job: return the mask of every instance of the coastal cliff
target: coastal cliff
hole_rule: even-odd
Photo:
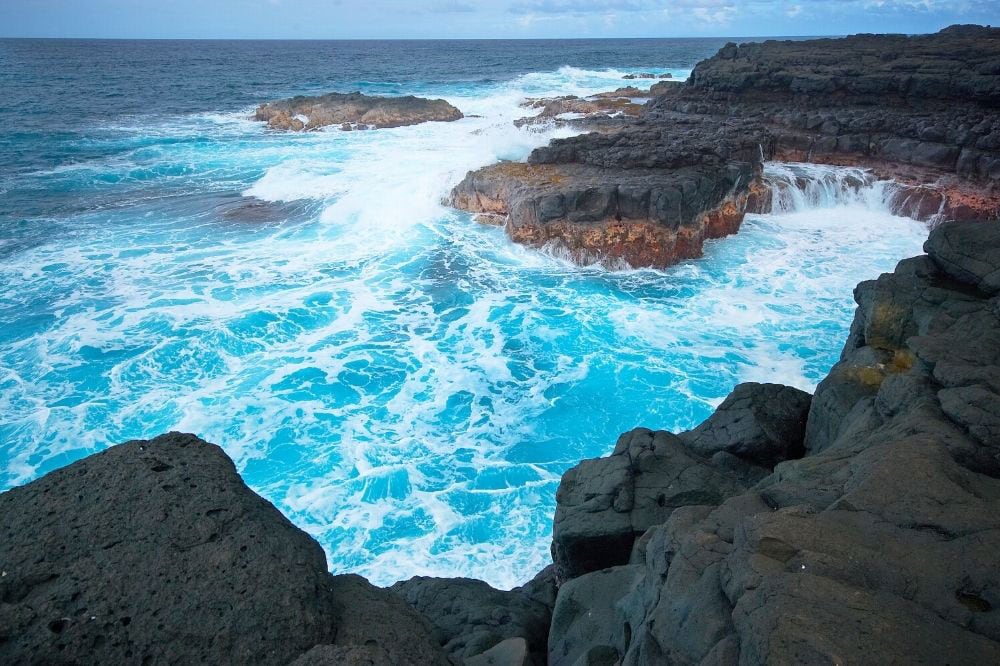
[[[482,215],[485,221],[505,224],[508,236],[516,242],[561,252],[580,263],[663,267],[701,254],[703,241],[737,232],[746,212],[768,212],[770,203],[760,175],[764,160],[800,161],[868,167],[898,183],[892,206],[897,212],[922,220],[995,219],[1000,211],[1000,124],[996,112],[1000,82],[1000,29],[958,25],[931,36],[858,36],[842,39],[729,44],[713,57],[698,64],[686,84],[662,81],[651,88],[652,99],[634,114],[619,114],[610,126],[599,125],[599,131],[559,140],[533,152],[525,164],[501,163],[473,171],[450,194],[452,206]]]
[[[973,222],[942,225],[930,233],[925,255],[901,261],[895,271],[856,287],[858,309],[840,360],[812,395],[776,384],[740,384],[705,423],[681,435],[641,428],[622,435],[610,457],[584,461],[564,474],[558,493],[552,547],[554,563],[521,588],[502,592],[476,580],[415,578],[382,590],[355,576],[330,575],[320,546],[247,488],[222,450],[191,435],[172,434],[113,447],[0,496],[0,662],[61,663],[467,664],[471,666],[524,664],[993,663],[1000,661],[1000,574],[995,563],[1000,541],[1000,226]]]

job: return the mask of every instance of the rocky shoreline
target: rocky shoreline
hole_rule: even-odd
[[[497,164],[472,172],[451,192],[450,204],[503,225],[514,242],[555,249],[581,263],[663,267],[701,254],[703,241],[736,232],[746,212],[767,212],[760,170],[766,159],[866,167],[899,184],[894,210],[921,220],[994,220],[1000,212],[1000,64],[1000,29],[957,25],[936,34],[911,37],[863,35],[841,39],[731,44],[697,65],[687,83],[664,81],[652,86],[650,101],[641,106],[622,103],[618,114],[604,100],[553,100],[549,118],[567,110],[590,111],[594,117],[574,122],[593,131],[536,149],[525,164]]]
[[[452,193],[453,204],[503,222],[514,241],[562,247],[576,260],[663,266],[700,253],[703,240],[736,232],[746,211],[768,210],[774,197],[763,177],[762,161],[783,158],[864,166],[903,184],[893,204],[914,217],[938,220],[920,255],[855,288],[856,315],[839,360],[813,394],[777,384],[739,384],[706,422],[679,434],[640,428],[623,434],[608,457],[583,461],[565,473],[557,492],[550,565],[517,590],[501,591],[474,579],[412,578],[383,590],[354,575],[331,575],[321,546],[246,486],[222,448],[180,432],[112,447],[0,495],[0,663],[77,663],[446,664],[475,666],[814,663],[1000,663],[1000,226],[995,221],[1000,179],[1000,30],[960,26],[926,37],[873,37],[731,46],[697,67],[690,83],[661,82],[637,117],[598,105],[597,112],[615,114],[599,131],[537,149],[526,164],[504,163],[472,172]]]

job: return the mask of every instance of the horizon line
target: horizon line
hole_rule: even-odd
[[[897,32],[870,32],[815,34],[724,35],[682,36],[665,36],[579,37],[463,37],[459,38],[443,37],[116,37],[58,36],[14,36],[0,35],[0,40],[100,41],[295,41],[310,42],[393,41],[432,42],[489,41],[604,41],[627,40],[653,40],[746,39],[780,39],[835,38],[859,35],[891,35],[914,36],[936,34],[936,31],[915,33]]]

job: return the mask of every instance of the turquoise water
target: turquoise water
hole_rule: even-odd
[[[739,236],[709,243],[705,257],[664,271],[614,271],[578,266],[510,244],[502,233],[440,204],[467,170],[501,159],[524,159],[531,149],[569,130],[515,130],[524,97],[612,90],[627,71],[689,71],[648,66],[616,69],[560,67],[493,80],[407,82],[393,91],[444,96],[470,116],[461,121],[371,132],[273,133],[248,119],[251,107],[105,118],[51,143],[51,163],[10,170],[0,186],[0,489],[19,484],[116,442],[172,430],[192,431],[226,448],[250,485],[321,541],[334,571],[357,571],[381,584],[418,574],[475,576],[505,587],[524,581],[546,563],[555,492],[561,473],[582,458],[608,454],[620,432],[639,425],[678,430],[697,424],[739,381],[777,381],[811,389],[837,359],[853,313],[852,287],[920,251],[925,226],[887,213],[877,196],[840,196],[836,190],[789,203],[781,214],[749,217]],[[244,210],[248,196],[264,204]]]

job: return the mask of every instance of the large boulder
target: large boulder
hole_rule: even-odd
[[[671,433],[638,428],[621,436],[611,456],[582,462],[565,473],[557,492],[557,506],[553,528],[552,556],[559,579],[565,580],[593,571],[626,563],[636,539],[652,526],[665,522],[676,508],[694,504],[717,505],[727,498],[742,492],[766,475],[766,469],[748,463],[723,450],[708,458],[689,450],[681,439]]]
[[[974,286],[988,294],[1000,294],[1000,224],[984,224],[972,222],[941,225],[932,231],[923,248],[944,273],[957,280]]]
[[[538,664],[544,664],[552,608],[537,593],[543,582],[535,581],[531,587],[508,591],[496,590],[481,580],[416,577],[392,586],[392,590],[430,620],[437,630],[441,644],[456,663],[484,653],[508,639],[520,639],[524,641],[528,655]],[[508,647],[513,650],[517,644],[509,643]],[[498,659],[495,653],[491,658]]]
[[[319,644],[377,648],[392,656],[393,663],[447,663],[433,639],[430,624],[402,601],[356,577],[331,577],[322,548],[244,484],[222,449],[190,435],[173,433],[147,441],[134,441],[111,448],[0,495],[0,663],[227,663],[286,664]]]
[[[737,386],[709,418],[695,429],[680,436],[689,448],[703,455],[724,451],[759,465],[771,467],[784,460],[801,457],[807,417],[812,395],[796,388],[775,384],[744,383]]]

